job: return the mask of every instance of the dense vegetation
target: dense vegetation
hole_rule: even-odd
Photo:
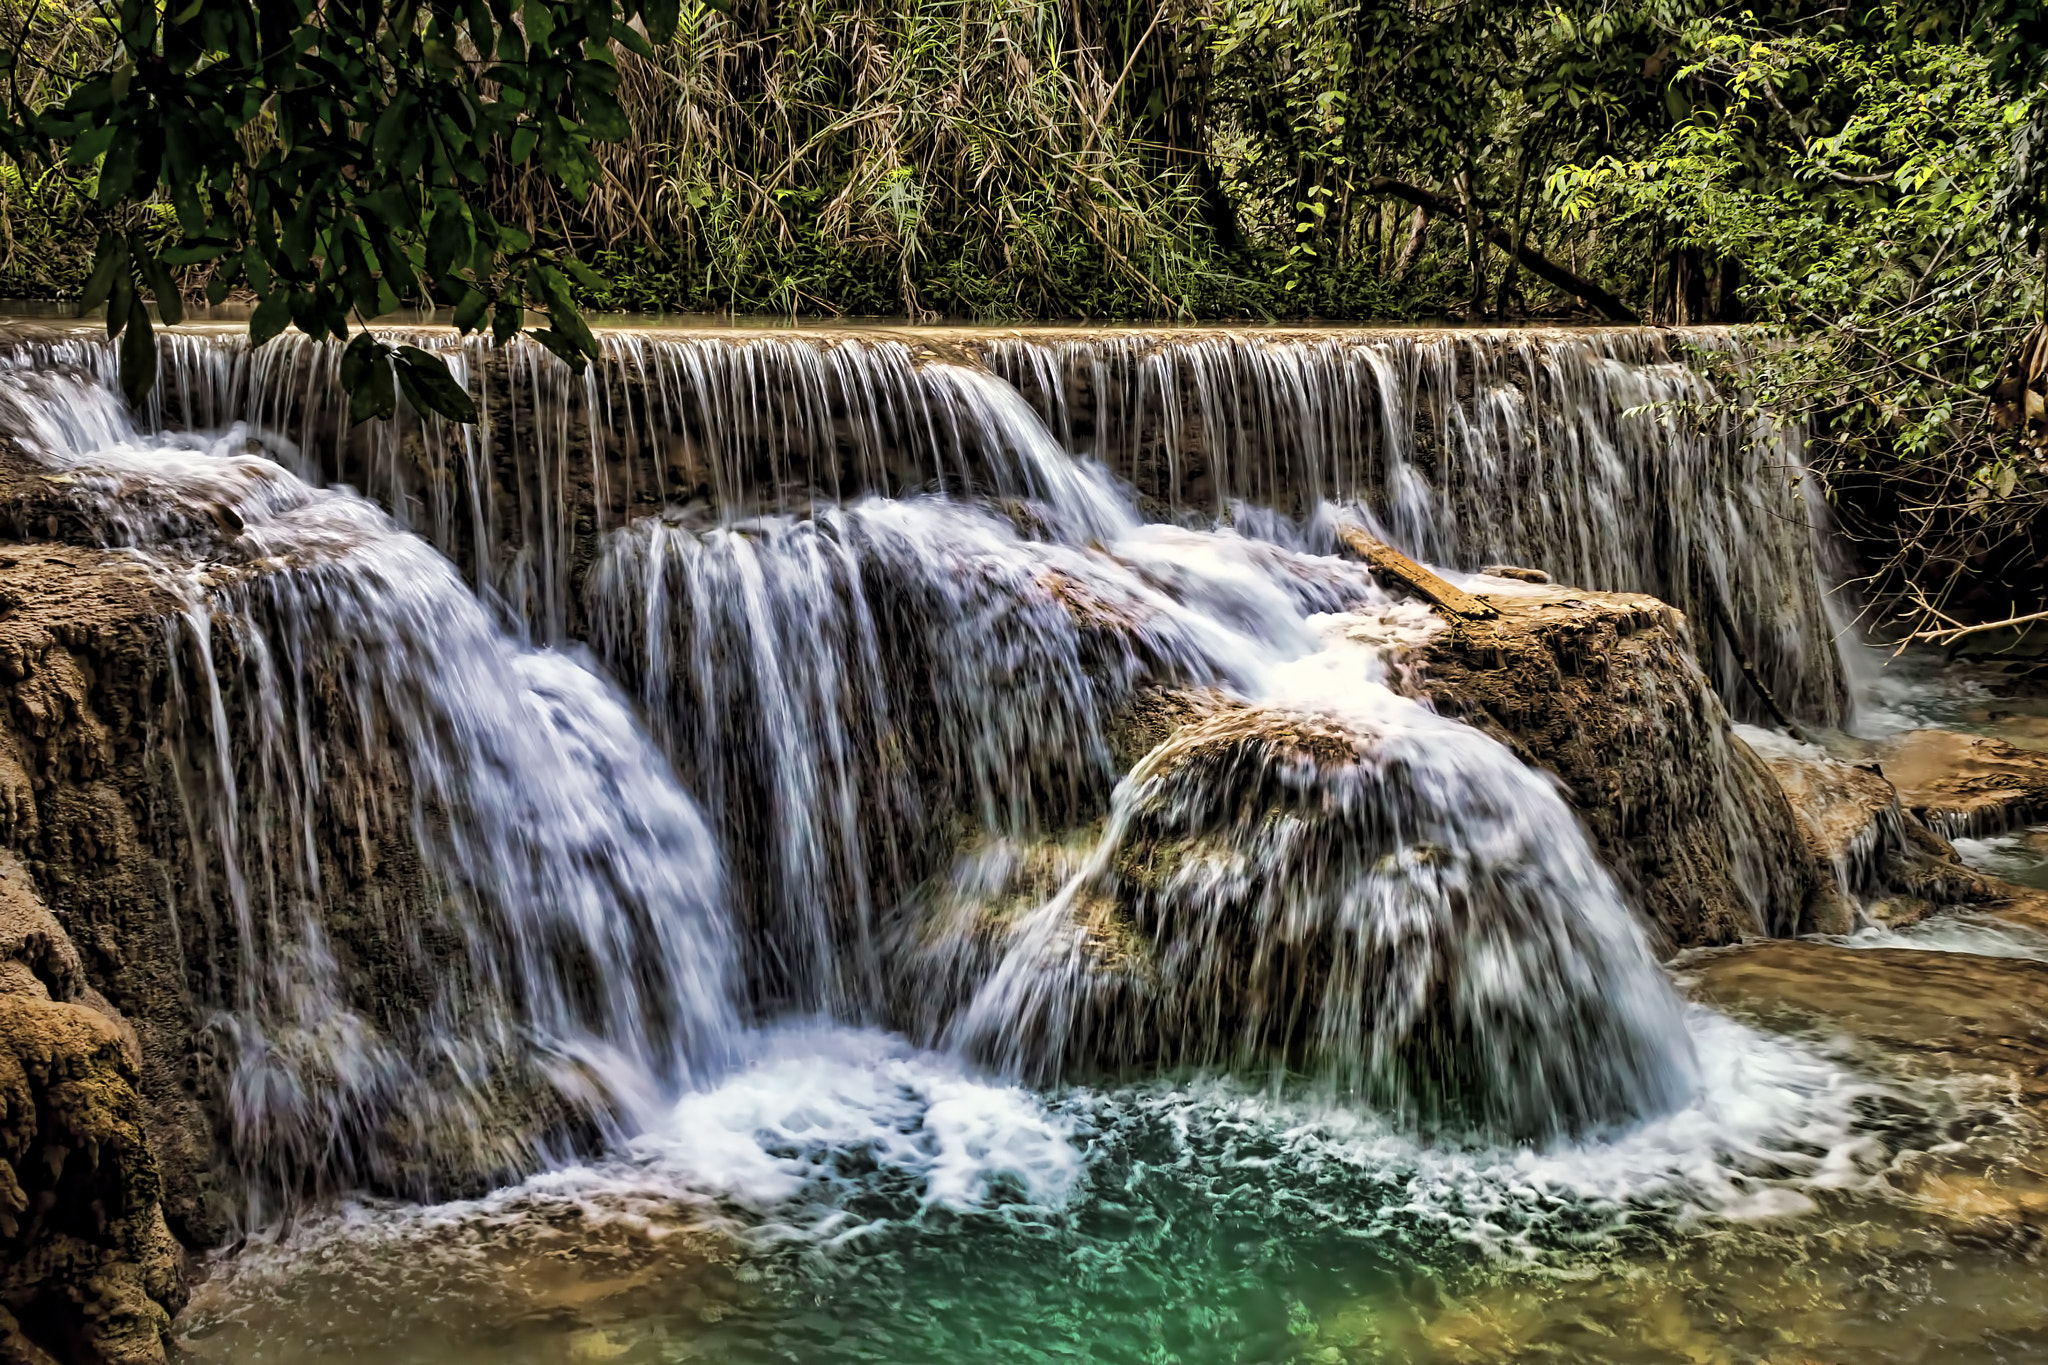
[[[1916,624],[2030,608],[2044,587],[2032,547],[2048,484],[2023,392],[2048,359],[2012,374],[2003,406],[1987,395],[2042,307],[2042,9],[2030,0],[1967,5],[1568,0],[1543,7],[1492,0],[723,0],[667,6],[563,0],[4,1],[0,41],[13,56],[0,199],[0,293],[108,297],[147,325],[137,299],[173,288],[262,299],[260,327],[334,332],[399,300],[431,300],[502,332],[545,310],[548,342],[572,362],[589,347],[576,307],[991,317],[1609,319],[1752,322],[1776,331],[1740,384],[1748,398],[1813,422],[1815,462],[1836,478],[1850,528],[1871,538],[1877,595]],[[425,370],[398,356],[397,378],[416,402],[439,403]],[[385,380],[358,408],[382,412],[394,399]]]

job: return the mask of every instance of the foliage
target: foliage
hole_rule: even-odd
[[[0,0],[0,41],[15,58],[0,141],[0,274],[28,289],[104,298],[145,382],[148,294],[174,319],[180,287],[254,300],[258,340],[290,325],[332,336],[399,301],[437,303],[503,338],[545,310],[541,340],[574,364],[595,346],[577,308],[1002,316],[1573,318],[1603,289],[1654,323],[1751,320],[1773,330],[1742,376],[1748,400],[1807,415],[1856,529],[1878,538],[1882,590],[1937,610],[1959,570],[1994,581],[2048,510],[2048,468],[1986,421],[1985,388],[2041,304],[2037,232],[2048,207],[2048,7],[2039,0],[1887,0],[1857,9],[1807,0],[1553,0],[697,0],[676,6],[567,0],[170,0]],[[349,354],[359,418],[410,401],[459,413],[467,400],[422,363],[357,337]],[[1573,293],[1530,275],[1521,253],[1542,257],[1548,278],[1598,287]],[[78,236],[102,240],[89,282]]]
[[[551,325],[535,337],[577,367],[597,346],[575,308],[567,275],[588,270],[489,213],[490,159],[539,164],[577,200],[601,172],[591,145],[626,134],[614,45],[646,52],[674,32],[676,4],[551,0],[424,0],[106,0],[69,13],[62,47],[33,43],[42,8],[16,14],[0,149],[41,185],[53,169],[90,174],[91,206],[113,219],[102,233],[80,303],[107,306],[110,335],[122,336],[122,385],[137,402],[154,382],[155,356],[145,292],[173,324],[183,313],[173,269],[211,262],[208,297],[217,300],[239,284],[253,294],[252,342],[295,326],[314,336],[348,337],[348,317],[367,318],[423,294],[450,304],[463,331],[488,323],[499,341],[521,330],[528,306],[546,311]],[[356,420],[393,412],[399,391],[415,406],[469,420],[474,406],[438,361],[358,332],[343,363]],[[151,232],[150,202],[168,205],[175,232]]]
[[[1667,224],[1678,244],[1740,267],[1742,301],[1751,316],[1778,327],[1782,340],[1757,352],[1745,380],[1755,401],[1814,424],[1812,459],[1851,492],[1852,529],[1878,534],[1874,584],[1921,610],[1938,609],[1961,572],[2022,543],[2048,500],[2048,465],[1990,427],[1985,395],[2013,345],[2040,309],[2040,278],[2001,231],[2009,148],[2031,105],[1993,82],[1995,55],[1965,41],[1902,41],[1914,13],[1896,4],[1870,13],[1866,26],[1768,27],[1751,14],[1694,21],[1680,35],[1688,58],[1676,77],[1713,93],[1638,158],[1611,155],[1553,172],[1547,191],[1567,219],[1603,212],[1616,228],[1639,220]]]

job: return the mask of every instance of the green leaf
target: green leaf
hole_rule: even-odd
[[[468,260],[474,245],[473,229],[459,199],[450,192],[436,195],[436,204],[428,231],[426,247],[426,265],[429,274],[438,280],[445,279]]]
[[[600,292],[607,288],[608,282],[605,278],[585,263],[573,257],[568,257],[563,262],[565,269],[585,288],[594,292]]]
[[[655,44],[664,45],[672,41],[677,30],[680,13],[680,0],[650,0],[642,5],[642,11],[649,35]]]
[[[101,165],[96,192],[97,202],[103,207],[111,206],[126,196],[138,173],[138,137],[132,135],[119,139],[109,148]]]
[[[573,373],[582,374],[588,363],[586,356],[576,341],[554,329],[535,329],[531,334],[533,338],[565,363]]]
[[[611,33],[613,40],[626,49],[644,58],[653,58],[655,54],[654,46],[647,37],[629,23],[621,20],[613,20]]]
[[[371,154],[376,164],[380,166],[390,163],[401,140],[407,129],[407,116],[418,100],[411,90],[402,89],[395,95],[377,120],[372,138]]]
[[[477,329],[484,317],[488,303],[486,295],[480,290],[470,289],[455,308],[452,321],[459,334],[465,335]]]
[[[94,269],[81,294],[77,311],[81,317],[106,301],[118,277],[126,271],[128,262],[128,246],[125,238],[113,233],[106,233],[101,236],[96,252]]]
[[[167,326],[174,326],[183,321],[183,303],[181,293],[168,269],[159,258],[145,251],[138,254],[141,273],[155,300],[159,315]]]
[[[552,51],[552,41],[554,30],[554,18],[551,7],[546,0],[525,0],[522,10],[526,37],[529,43],[545,52]]]
[[[129,315],[119,352],[120,382],[124,394],[131,406],[140,406],[154,387],[157,375],[157,350],[146,306],[139,296],[131,292]]]
[[[436,413],[449,420],[462,423],[473,423],[479,414],[471,396],[455,379],[443,359],[415,346],[403,345],[395,350],[398,379],[407,400],[417,411]]]
[[[116,275],[108,295],[107,303],[106,328],[110,339],[122,331],[131,315],[136,295],[132,274],[125,259],[122,268]]]
[[[231,252],[233,245],[230,241],[189,241],[183,246],[168,246],[158,253],[158,259],[168,266],[195,266]]]
[[[90,129],[76,137],[64,162],[67,167],[76,168],[86,167],[107,151],[119,129],[119,124],[109,123]]]
[[[251,348],[261,346],[282,333],[291,324],[291,308],[290,291],[283,287],[277,287],[261,300],[251,316],[249,333]]]
[[[529,264],[527,275],[529,287],[545,305],[552,327],[584,356],[594,360],[600,357],[601,351],[594,337],[571,299],[566,281],[560,272],[552,267],[536,262]]]
[[[501,298],[494,307],[492,313],[492,335],[494,345],[503,345],[512,337],[518,335],[523,326],[524,309],[515,299]]]
[[[349,415],[351,424],[355,425],[371,419],[389,419],[395,415],[397,397],[392,364],[389,357],[389,348],[378,344],[374,355],[356,371],[353,384],[344,382],[350,396]]]
[[[345,348],[338,364],[338,377],[344,389],[354,393],[372,364],[387,357],[389,348],[367,330],[361,330],[353,337]]]

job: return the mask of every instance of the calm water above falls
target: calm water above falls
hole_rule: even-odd
[[[1964,1100],[1879,1083],[1821,1045],[1769,1036],[1679,1000],[1561,797],[1494,742],[1391,691],[1383,642],[1426,627],[1326,549],[1320,513],[1224,528],[1149,523],[1101,467],[1074,460],[1016,391],[980,369],[927,366],[1013,470],[1007,499],[872,496],[806,517],[677,509],[606,528],[574,609],[588,639],[535,646],[531,618],[365,498],[315,486],[304,452],[259,426],[167,435],[134,430],[86,353],[55,369],[48,351],[4,379],[11,428],[100,499],[102,535],[146,555],[189,605],[166,629],[179,690],[166,738],[228,970],[211,987],[249,1235],[221,1259],[181,1325],[198,1359],[253,1361],[791,1361],[2028,1360],[2047,1306],[2022,1265],[1926,1239],[1885,1180],[1901,1154],[1940,1145]],[[1158,684],[1329,730],[1325,757],[1250,775],[1298,795],[1310,816],[1208,820],[1216,794],[1167,742],[1118,782],[1116,715]],[[1138,1009],[1104,1015],[1082,908],[1138,833],[1206,850],[1162,896],[1186,926]],[[1231,926],[1250,921],[1334,964],[1305,1000],[1217,1015],[1210,991],[1233,972]],[[365,910],[350,897],[360,871],[322,841],[344,808],[354,829],[418,858],[403,900]]]

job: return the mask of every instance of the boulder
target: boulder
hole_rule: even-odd
[[[1489,740],[1361,679],[1358,706],[1338,716],[1184,694],[1154,700],[1128,728],[1167,732],[1127,774],[1105,819],[1059,843],[978,845],[932,890],[915,919],[902,1000],[947,1002],[947,1018],[919,1017],[926,1038],[957,1044],[1003,1072],[1041,1081],[1202,1067],[1301,1073],[1426,1129],[1539,1140],[1583,1132],[1679,1102],[1685,1068],[1667,1053],[1680,1028],[1673,999],[1611,888],[1544,783]]]
[[[1893,926],[1912,923],[1939,906],[1985,901],[1998,893],[1989,880],[1964,865],[1946,840],[1928,828],[1917,813],[1906,809],[1883,767],[1875,761],[1843,759],[1814,744],[1794,740],[1782,734],[1742,727],[1741,734],[1762,758],[1791,801],[1809,852],[1820,866],[1830,869],[1845,911]]]
[[[1700,666],[1686,621],[1675,609],[1644,595],[1534,586],[1482,594],[1500,613],[1492,620],[1459,620],[1414,651],[1415,688],[1439,709],[1479,727],[1561,782],[1605,860],[1666,950],[1766,936],[1847,930],[1850,920],[1826,868],[1811,855],[1794,811],[1763,762],[1731,731],[1730,718]]]
[[[36,895],[12,852],[0,854],[0,1360],[10,1365],[151,1365],[165,1360],[170,1321],[185,1299],[182,1253],[165,1223],[158,1166],[150,1150],[146,1107],[138,1090],[140,1050],[134,1031],[85,983],[79,952]]]

